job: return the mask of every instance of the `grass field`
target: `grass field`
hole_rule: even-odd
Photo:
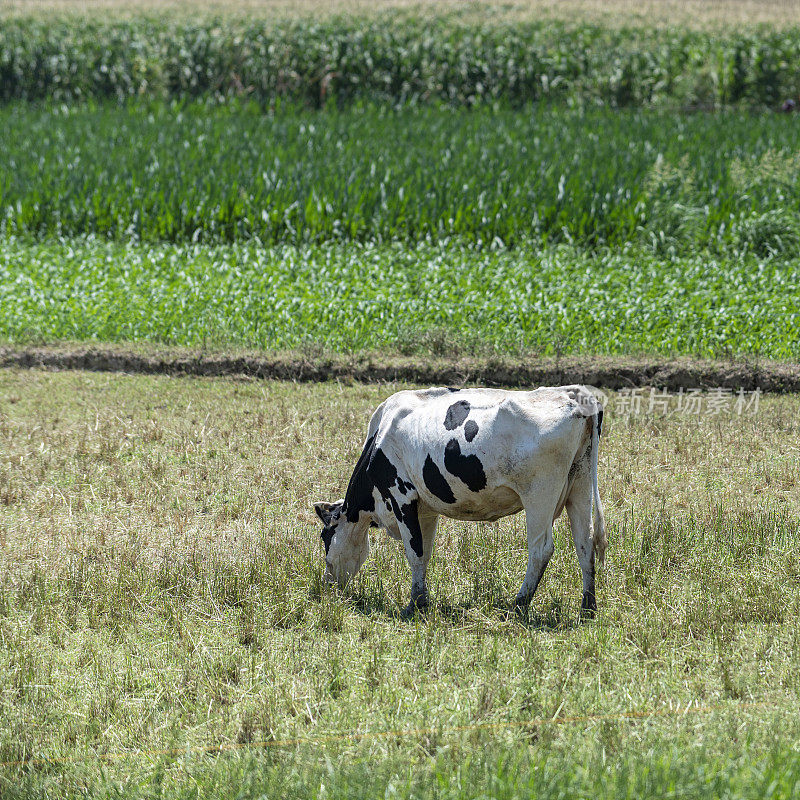
[[[120,244],[83,240],[38,244],[8,241],[0,245],[0,340],[22,345],[75,341],[160,343],[202,348],[252,348],[272,351],[293,350],[315,358],[331,353],[357,354],[369,351],[420,357],[513,355],[529,362],[543,356],[582,354],[741,357],[796,360],[800,355],[796,331],[800,308],[800,261],[743,256],[670,256],[637,251],[587,253],[570,246],[494,250],[456,243],[383,245],[334,243],[266,248],[254,242],[229,246]]]
[[[497,2],[465,2],[458,0],[328,0],[237,0],[228,3],[217,0],[35,0],[5,0],[0,6],[0,14],[11,16],[36,14],[49,17],[54,14],[81,16],[111,15],[121,17],[142,14],[181,16],[202,14],[243,16],[267,19],[333,15],[374,16],[393,12],[433,17],[450,16],[471,21],[486,19],[487,15],[503,21],[523,21],[554,19],[573,22],[577,19],[622,26],[678,25],[702,29],[759,25],[796,26],[800,16],[800,2],[796,0],[645,0],[635,3],[630,0],[516,0]]]
[[[311,502],[339,497],[359,452],[369,412],[395,386],[313,385],[10,371],[0,372],[0,684],[0,794],[15,796],[233,796],[287,788],[288,797],[373,796],[393,788],[394,796],[466,797],[493,786],[497,796],[599,794],[603,796],[704,796],[708,780],[720,795],[790,797],[800,786],[798,703],[800,699],[800,567],[796,557],[800,415],[796,398],[765,397],[743,413],[624,416],[618,397],[611,397],[599,471],[611,543],[599,590],[599,619],[577,625],[581,582],[566,523],[557,523],[555,554],[526,623],[504,616],[525,569],[524,526],[517,516],[491,526],[444,521],[432,567],[433,610],[412,622],[398,618],[408,591],[407,565],[396,543],[376,534],[370,560],[354,586],[343,594],[321,586],[322,553]]]

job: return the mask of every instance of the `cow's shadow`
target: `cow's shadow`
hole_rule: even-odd
[[[513,622],[528,630],[566,631],[576,629],[592,621],[569,606],[558,601],[550,600],[547,607],[540,609],[529,606],[527,610],[514,609],[510,598],[498,597],[490,602],[468,601],[452,603],[445,598],[433,600],[426,608],[419,609],[409,614],[406,609],[386,597],[367,593],[353,593],[347,598],[355,612],[366,617],[381,617],[394,620],[401,625],[412,625],[436,619],[455,627],[475,622],[476,618],[471,612],[478,610],[491,622]]]
[[[438,616],[448,619],[455,625],[474,620],[469,612],[479,609],[493,621],[497,621],[498,617],[505,622],[512,622],[530,630],[565,631],[575,629],[587,621],[569,608],[558,602],[551,602],[547,608],[539,609],[531,606],[523,610],[514,607],[511,598],[500,598],[488,604],[472,602],[450,604],[446,599],[435,603],[435,612]]]

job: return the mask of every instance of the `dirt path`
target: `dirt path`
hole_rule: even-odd
[[[337,380],[368,382],[401,381],[424,384],[477,384],[507,386],[529,386],[583,383],[610,390],[650,386],[675,391],[683,387],[709,389],[718,387],[781,393],[800,392],[800,365],[763,361],[705,361],[686,358],[672,359],[617,357],[572,357],[558,359],[484,358],[433,359],[411,358],[375,353],[349,357],[340,355],[322,356],[291,352],[273,354],[252,352],[206,352],[177,348],[112,345],[64,345],[47,347],[0,346],[0,367],[34,368],[202,376],[226,376],[303,381]]]

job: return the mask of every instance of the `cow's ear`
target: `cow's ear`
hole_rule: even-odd
[[[330,523],[336,504],[325,502],[315,502],[314,507],[315,511],[325,526]]]

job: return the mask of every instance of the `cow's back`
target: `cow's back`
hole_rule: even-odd
[[[521,510],[519,497],[538,469],[553,471],[565,479],[573,458],[586,434],[586,418],[581,412],[572,386],[566,390],[546,388],[530,391],[510,391],[498,389],[469,389],[455,390],[444,388],[398,392],[383,403],[376,443],[418,491],[422,500],[438,513],[464,519],[495,519]]]

